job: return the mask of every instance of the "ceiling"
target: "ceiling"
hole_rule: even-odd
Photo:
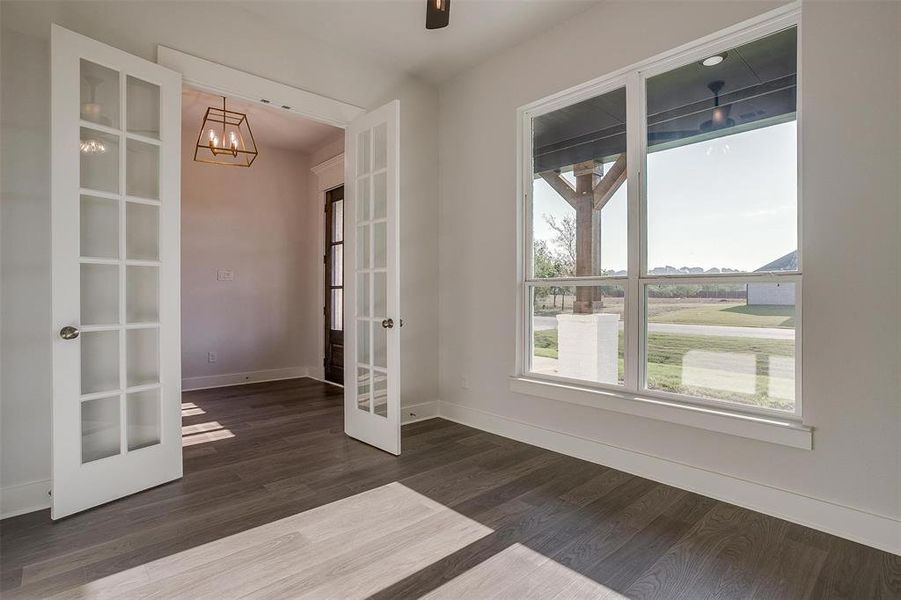
[[[341,129],[304,118],[293,113],[275,108],[269,108],[253,103],[227,98],[227,109],[246,113],[256,142],[261,147],[286,149],[291,151],[312,152],[325,142],[342,133]],[[198,132],[207,107],[212,106],[221,107],[222,97],[185,87],[182,94],[182,106],[183,126],[194,131],[194,136]]]
[[[242,7],[281,29],[285,28],[338,46],[350,53],[363,55],[434,83],[441,83],[492,54],[522,42],[533,36],[551,28],[597,4],[598,0],[452,0],[450,22],[446,29],[425,30],[426,4],[424,0],[308,0],[301,2],[258,1],[244,3]]]

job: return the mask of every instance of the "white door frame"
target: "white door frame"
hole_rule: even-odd
[[[254,75],[163,46],[157,45],[157,63],[181,73],[185,85],[216,94],[239,98],[272,109],[283,110],[322,123],[345,129],[349,123],[367,112],[363,108]]]

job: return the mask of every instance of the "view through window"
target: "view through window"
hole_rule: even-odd
[[[797,33],[793,27],[666,69],[649,67],[637,77],[624,76],[620,87],[531,118],[531,192],[528,196],[530,270],[525,285],[530,342],[526,370],[535,375],[616,386],[689,401],[739,404],[763,410],[797,412],[796,379],[798,307],[801,279],[798,249],[797,155]],[[633,158],[627,151],[627,141],[637,133],[626,130],[627,116],[638,110],[647,132]],[[645,107],[638,104],[634,87],[644,85]],[[638,223],[629,236],[630,206]],[[630,183],[639,192],[630,200]],[[628,170],[629,160],[642,167]]]

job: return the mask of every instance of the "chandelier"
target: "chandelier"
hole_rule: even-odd
[[[222,108],[207,107],[195,147],[194,160],[200,162],[230,166],[250,167],[258,155],[253,135],[246,114],[226,109],[226,98],[222,97]]]

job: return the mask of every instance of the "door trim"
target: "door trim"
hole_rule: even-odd
[[[157,63],[181,73],[185,85],[216,94],[239,98],[271,109],[280,107],[289,112],[323,123],[342,128],[358,117],[366,113],[365,109],[348,103],[287,85],[182,52],[162,45],[157,45]]]

